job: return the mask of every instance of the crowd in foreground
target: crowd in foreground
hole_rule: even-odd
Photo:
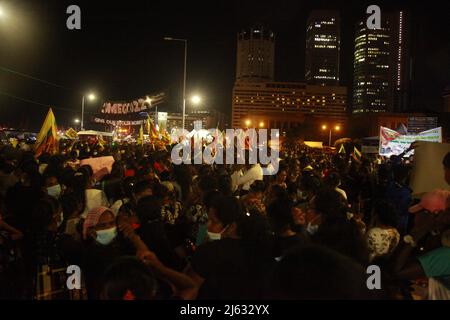
[[[297,146],[282,150],[277,175],[263,177],[261,165],[172,165],[169,151],[157,151],[134,145],[117,145],[98,148],[83,143],[55,155],[43,154],[36,159],[34,153],[4,146],[0,150],[0,299],[187,299],[417,299],[417,288],[427,285],[428,291],[421,299],[450,299],[450,211],[439,206],[447,194],[430,194],[419,203],[413,201],[408,184],[411,168],[398,157],[357,159],[344,154],[332,154]],[[99,176],[88,166],[80,165],[80,159],[112,155],[115,161],[109,174]],[[378,265],[381,271],[379,289],[369,290],[367,269],[368,265]],[[75,286],[68,288],[67,266],[78,266],[81,271],[80,287],[75,277],[68,280]],[[443,160],[445,179],[450,185],[450,153]]]

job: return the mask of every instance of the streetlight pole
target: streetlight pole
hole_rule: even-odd
[[[332,129],[330,126],[329,135],[329,146],[331,149],[331,139],[332,133]]]
[[[80,128],[82,132],[84,129],[84,109],[85,101],[85,97],[83,94],[82,99],[82,104],[81,119],[81,124]]]
[[[186,101],[186,82],[187,64],[187,40],[184,40],[184,71],[183,90],[183,108],[182,123],[183,131],[185,128],[185,119]]]
[[[184,130],[185,128],[185,120],[186,100],[186,86],[187,66],[187,39],[180,39],[169,37],[165,37],[164,40],[171,41],[179,41],[184,42],[184,67],[183,86],[183,103],[182,122],[182,126]]]
[[[81,131],[85,130],[84,129],[84,117],[85,99],[85,94],[83,94],[82,97],[82,102],[81,119],[81,125],[80,123]],[[88,99],[88,100],[92,101],[96,99],[96,98],[95,94],[91,93],[87,95]]]

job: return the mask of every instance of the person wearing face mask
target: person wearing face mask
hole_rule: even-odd
[[[139,244],[142,242],[131,226],[124,221],[118,224],[114,214],[108,207],[97,207],[90,210],[87,215],[83,225],[84,253],[82,269],[85,275],[87,291],[89,299],[98,299],[100,282],[102,276],[107,267],[119,257],[125,255],[134,255],[139,248]]]
[[[197,299],[258,299],[264,297],[267,287],[267,279],[269,279],[275,263],[271,253],[271,233],[266,217],[259,214],[244,213],[241,209],[240,203],[236,198],[228,196],[219,196],[211,201],[208,212],[208,235],[209,241],[199,246],[192,257],[190,265],[186,268],[185,273],[191,277],[199,288]]]
[[[48,195],[55,198],[59,198],[61,194],[62,190],[61,186],[58,181],[57,177],[54,175],[47,175],[49,176],[44,176],[45,182],[45,189]]]

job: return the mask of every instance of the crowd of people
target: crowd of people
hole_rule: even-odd
[[[450,298],[450,214],[447,208],[433,213],[424,201],[413,200],[408,184],[411,168],[399,156],[388,159],[365,157],[358,159],[344,154],[328,153],[299,146],[282,149],[278,172],[272,176],[263,176],[261,165],[173,165],[168,150],[151,150],[144,146],[121,144],[96,147],[81,143],[74,148],[61,150],[57,155],[43,154],[36,158],[34,153],[7,146],[0,148],[0,299],[117,299],[121,300],[160,299],[416,299],[415,287],[427,283],[429,293],[421,298],[436,299]],[[89,166],[80,165],[80,160],[107,155],[115,159],[110,173],[100,176]],[[367,285],[368,265],[378,265],[381,271],[381,290],[370,290]],[[69,266],[78,266],[81,271],[81,288],[70,289],[67,283]],[[450,153],[443,160],[443,174],[450,185]]]

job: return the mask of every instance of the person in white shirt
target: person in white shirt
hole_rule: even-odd
[[[255,181],[259,180],[263,180],[263,172],[261,167],[260,164],[256,164],[252,165],[246,165],[246,169],[243,174],[244,175],[240,176],[237,180],[237,184],[239,188],[240,186],[242,190],[247,191],[250,189],[251,184]]]
[[[345,191],[339,187],[341,184],[341,180],[339,174],[335,172],[332,172],[326,179],[326,184],[337,192],[347,201],[347,195]]]
[[[109,203],[107,199],[106,194],[101,190],[92,188],[92,178],[86,170],[80,170],[75,173],[74,180],[72,187],[76,193],[80,194],[84,193],[84,209],[81,215],[82,218],[85,218],[90,210],[100,206],[109,207]]]
[[[235,164],[233,167],[233,172],[231,175],[231,189],[233,193],[237,190],[239,186],[238,183],[239,178],[243,176],[242,167],[242,165]]]

